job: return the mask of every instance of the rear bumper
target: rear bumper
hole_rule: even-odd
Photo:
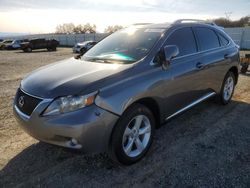
[[[35,109],[32,113],[31,116],[27,116],[21,112],[15,104],[13,105],[14,114],[19,124],[23,130],[33,137],[41,141],[69,148],[77,149],[81,149],[87,153],[97,153],[105,151],[108,149],[109,140],[114,126],[119,117],[98,107],[94,105],[72,112],[67,113],[55,116],[49,116],[45,117],[40,115],[48,105],[52,101],[42,101]],[[74,142],[71,142],[73,138]]]

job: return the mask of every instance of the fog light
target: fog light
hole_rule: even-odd
[[[76,139],[72,138],[70,142],[71,147],[72,146],[76,146],[78,143]]]

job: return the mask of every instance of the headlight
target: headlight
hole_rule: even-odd
[[[58,98],[51,103],[44,112],[43,115],[44,116],[51,115],[55,115],[73,111],[83,108],[92,104],[93,104],[96,96],[97,92],[94,92],[88,95],[78,96],[70,96],[62,97]]]

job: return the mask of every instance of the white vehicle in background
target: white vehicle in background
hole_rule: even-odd
[[[12,42],[5,45],[5,49],[10,50],[20,49],[21,48],[21,44],[22,42],[26,42],[29,40],[25,39],[23,40],[13,40]]]
[[[7,45],[12,43],[14,41],[12,40],[2,40],[4,41],[0,42],[0,50],[4,50],[6,46]]]
[[[83,54],[91,48],[96,44],[98,43],[95,41],[86,41],[84,42],[76,43],[74,47],[73,48],[73,53],[79,53]]]

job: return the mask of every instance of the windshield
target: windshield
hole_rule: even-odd
[[[93,41],[86,41],[84,42],[80,42],[77,44],[81,45],[85,45],[92,42]]]
[[[129,27],[110,35],[97,44],[86,53],[84,55],[82,58],[83,60],[90,61],[106,63],[117,63],[124,64],[136,62],[146,56],[150,50],[158,40],[160,37],[162,32],[164,32],[164,29],[155,29],[143,28]]]

